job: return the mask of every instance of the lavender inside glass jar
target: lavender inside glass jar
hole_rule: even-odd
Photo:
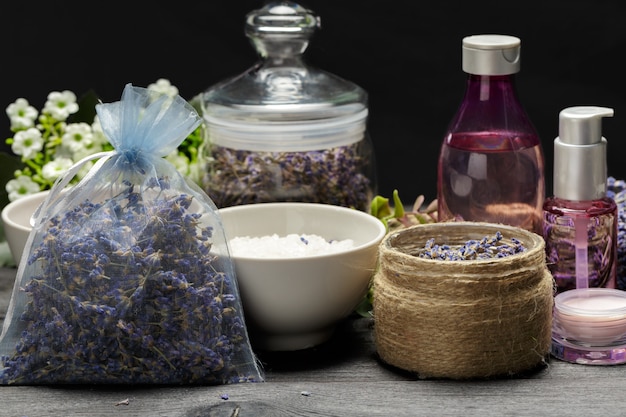
[[[269,3],[246,14],[245,33],[258,53],[259,61],[245,72],[217,83],[192,100],[204,119],[204,137],[208,164],[202,183],[203,187],[219,208],[250,203],[275,202],[303,202],[332,204],[367,211],[371,200],[376,193],[375,165],[372,147],[366,129],[368,94],[363,88],[334,74],[307,65],[304,55],[313,34],[320,26],[320,20],[315,12],[295,3]]]
[[[244,204],[285,201],[319,203],[323,203],[356,208],[365,211],[374,194],[372,179],[368,172],[372,171],[369,152],[364,150],[362,144],[358,143],[329,149],[301,152],[271,152],[240,150],[219,146],[212,147],[211,160],[206,175],[203,180],[205,190],[212,198],[218,207],[224,207]]]
[[[376,174],[374,153],[366,128],[368,109],[362,104],[347,106],[315,120],[308,120],[317,105],[306,105],[294,106],[298,113],[287,115],[277,112],[275,106],[256,107],[258,121],[250,117],[238,120],[221,105],[212,104],[204,110],[204,132],[206,147],[203,151],[207,158],[205,173],[201,181],[203,188],[219,208],[252,203],[285,202],[302,202],[330,204],[368,211],[370,202],[376,193]]]
[[[368,109],[361,104],[348,106],[316,120],[302,119],[312,115],[315,105],[292,106],[297,108],[297,114],[286,115],[277,112],[274,106],[265,106],[259,121],[250,117],[239,120],[221,105],[213,104],[205,109],[204,118],[205,153],[207,164],[201,182],[203,188],[219,208],[254,203],[287,202],[301,202],[330,204],[368,211],[370,202],[376,193],[376,174],[374,153],[366,128]],[[260,107],[255,109],[260,116]]]

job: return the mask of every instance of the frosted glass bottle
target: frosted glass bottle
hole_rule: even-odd
[[[453,220],[479,221],[506,224],[520,227],[541,234],[542,209],[545,193],[544,154],[537,131],[520,103],[514,83],[514,75],[519,71],[521,42],[517,37],[502,35],[478,35],[463,38],[463,69],[468,75],[465,96],[445,135],[438,160],[438,213],[440,221]]]

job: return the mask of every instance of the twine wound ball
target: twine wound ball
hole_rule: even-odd
[[[374,335],[378,354],[383,361],[396,367],[416,373],[422,378],[470,379],[514,375],[531,369],[543,362],[550,352],[553,297],[553,279],[546,266],[544,240],[538,235],[520,228],[497,224],[473,222],[451,222],[419,225],[388,234],[379,247],[379,268],[374,277]],[[470,239],[479,239],[498,233],[503,234],[502,242],[520,241],[527,250],[507,257],[477,260],[446,261],[421,258],[415,255],[433,237],[437,244],[461,245]]]

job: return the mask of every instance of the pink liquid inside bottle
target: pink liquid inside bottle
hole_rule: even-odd
[[[513,225],[541,234],[542,207],[545,195],[544,158],[539,136],[521,104],[516,93],[513,76],[519,69],[520,40],[516,37],[497,35],[480,35],[464,38],[463,43],[463,70],[469,73],[466,92],[458,111],[451,122],[441,148],[438,167],[438,214],[441,221],[454,220],[480,221]]]
[[[588,201],[572,201],[549,196],[544,203],[544,235],[546,242],[547,265],[555,280],[558,292],[579,288],[599,287],[604,288],[616,288],[617,205],[610,197],[604,197]]]

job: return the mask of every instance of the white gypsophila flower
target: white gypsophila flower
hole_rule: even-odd
[[[154,83],[150,84],[147,88],[149,90],[168,95],[169,97],[173,97],[178,96],[179,92],[178,88],[171,84],[168,79],[160,78]]]
[[[48,114],[58,121],[65,121],[70,115],[75,113],[80,109],[76,101],[77,99],[75,94],[72,91],[66,90],[62,92],[53,92],[49,93],[47,100],[44,106],[43,113]]]
[[[34,158],[38,152],[43,149],[44,141],[41,132],[35,128],[29,128],[29,129],[17,132],[13,138],[12,151],[17,155],[21,155],[23,160],[29,160]]]
[[[32,180],[30,176],[22,175],[8,181],[5,187],[8,194],[9,201],[14,201],[20,198],[40,191],[39,185]]]
[[[89,124],[81,122],[82,123],[72,123],[67,125],[65,129],[65,133],[62,135],[61,142],[63,146],[67,148],[73,153],[78,153],[85,149],[90,148],[93,144],[93,135],[91,127]]]
[[[33,127],[38,115],[38,111],[32,106],[29,103],[25,98],[18,98],[15,102],[10,104],[6,109],[6,113],[10,120],[11,126],[11,130],[15,131],[18,130],[27,129]]]
[[[50,142],[54,142],[58,140],[59,136],[54,131],[50,131],[48,127],[41,123],[38,123],[34,126],[38,129],[43,132],[45,131],[49,131],[51,135],[48,137],[47,141]],[[66,128],[66,122],[57,122],[56,125],[58,132],[64,132]]]
[[[58,157],[53,160],[45,164],[42,168],[42,174],[43,178],[47,180],[52,181],[56,180],[59,176],[68,170],[73,164],[72,159],[64,157]]]

